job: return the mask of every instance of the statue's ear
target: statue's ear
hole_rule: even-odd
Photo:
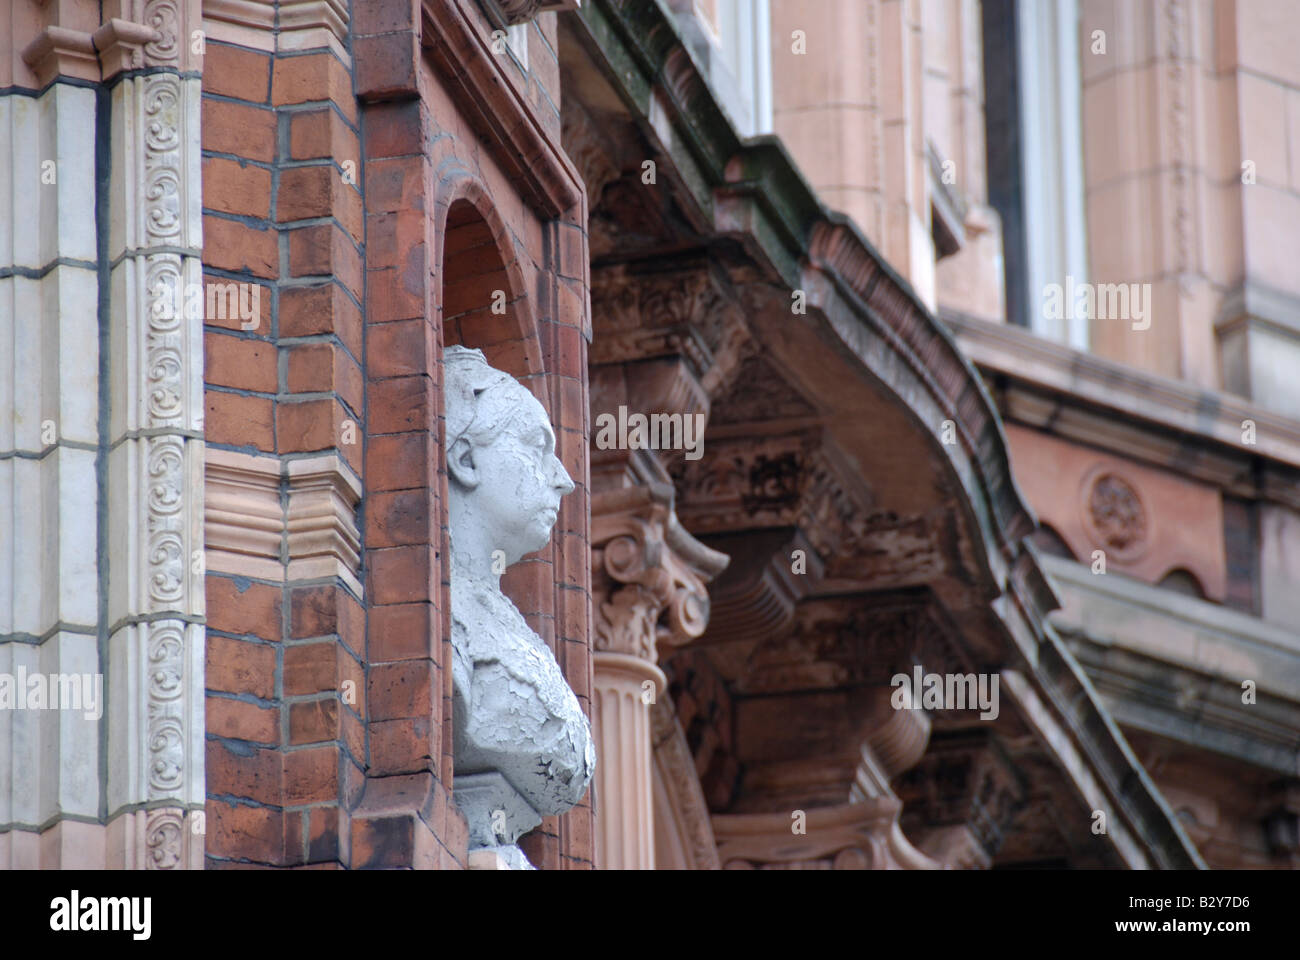
[[[477,468],[475,464],[473,445],[468,439],[462,436],[455,441],[448,452],[447,463],[450,476],[463,487],[467,489],[473,489],[479,484],[479,477]]]

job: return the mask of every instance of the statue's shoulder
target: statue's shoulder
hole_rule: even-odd
[[[549,651],[516,608],[508,599],[487,589],[471,586],[458,590],[453,589],[452,616],[453,641],[459,652],[473,661],[500,660],[508,664],[518,661],[533,663],[541,654],[549,655]]]

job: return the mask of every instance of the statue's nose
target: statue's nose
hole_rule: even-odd
[[[562,496],[567,495],[575,489],[575,485],[563,464],[558,457],[552,456],[553,462],[554,487],[560,491]]]

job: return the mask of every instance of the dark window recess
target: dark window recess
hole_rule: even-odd
[[[1261,610],[1258,588],[1260,578],[1258,517],[1256,503],[1224,495],[1223,504],[1224,537],[1227,571],[1227,585],[1225,605],[1258,616]]]
[[[1024,213],[1022,127],[1020,115],[1017,0],[983,0],[982,6],[987,170],[989,203],[999,214],[1002,226],[1007,322],[1028,327],[1027,254]]]

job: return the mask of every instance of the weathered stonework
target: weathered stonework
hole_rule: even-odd
[[[541,816],[563,813],[582,798],[594,772],[595,754],[588,723],[553,656],[500,589],[500,576],[507,567],[546,544],[563,498],[575,486],[554,453],[554,434],[542,406],[509,375],[489,367],[481,351],[449,346],[445,355],[450,534],[456,798],[469,823],[470,850],[492,849],[513,866],[528,866],[515,841],[541,822]]]

